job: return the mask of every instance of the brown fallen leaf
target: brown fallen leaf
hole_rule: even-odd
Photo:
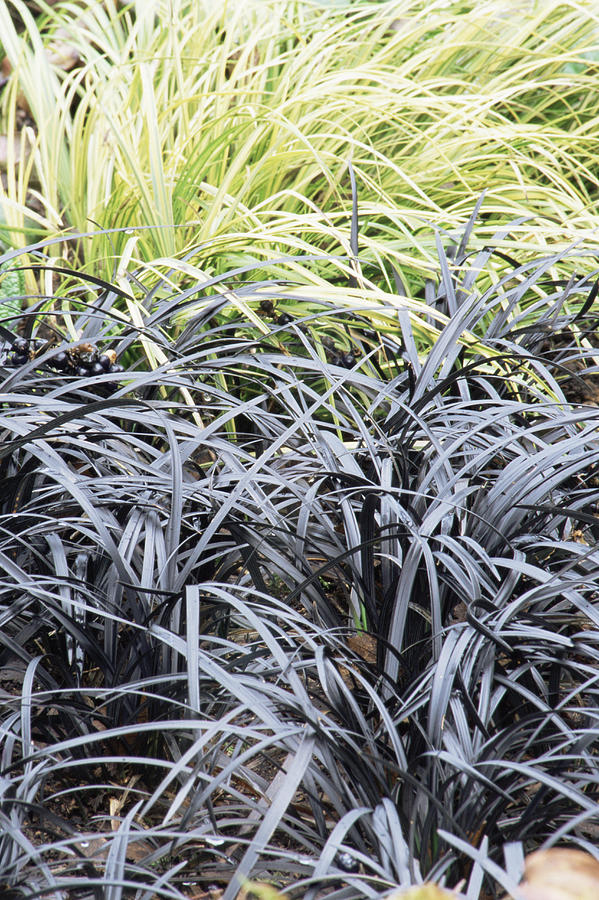
[[[546,851],[537,851],[529,855],[525,860],[524,879],[520,887],[522,897],[526,900],[599,900],[599,861],[589,854],[583,851],[564,848],[554,848]]]
[[[110,843],[106,837],[100,835],[96,837],[88,837],[77,842],[75,846],[80,853],[84,856],[96,860],[104,860],[108,855],[110,848]],[[156,849],[147,841],[141,840],[131,841],[127,844],[126,852],[126,856],[129,861],[138,862],[146,858]]]
[[[377,643],[376,638],[363,632],[359,632],[347,638],[347,642],[350,649],[367,662],[372,664],[376,663],[377,653]]]
[[[456,900],[457,895],[431,883],[429,883],[394,893],[387,898],[387,900]]]
[[[250,882],[242,889],[239,895],[239,900],[288,900],[288,896],[279,892],[277,889],[270,885]]]
[[[70,41],[69,35],[66,29],[59,28],[53,38],[49,43],[46,52],[50,63],[64,71],[69,71],[82,62],[80,54]]]
[[[78,51],[70,42],[68,32],[64,29],[58,29],[55,35],[49,42],[44,51],[50,64],[59,68],[65,71],[69,71],[77,65],[81,63],[81,57]],[[8,56],[5,56],[0,64],[0,71],[3,76],[7,77],[11,74],[13,67],[11,61]]]

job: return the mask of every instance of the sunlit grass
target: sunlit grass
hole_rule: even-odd
[[[32,163],[12,166],[1,208],[13,227],[56,232],[69,226],[84,232],[93,221],[104,227],[155,226],[139,234],[136,250],[140,262],[181,254],[196,244],[208,248],[202,265],[209,275],[230,269],[234,257],[241,262],[315,250],[348,254],[351,211],[349,160],[356,174],[360,204],[360,252],[366,262],[392,261],[414,288],[434,256],[430,222],[451,229],[464,222],[480,193],[486,189],[484,240],[499,219],[530,216],[515,229],[520,248],[559,247],[577,240],[592,243],[599,220],[595,210],[598,99],[595,86],[596,19],[590,4],[546,4],[535,10],[515,0],[499,14],[495,3],[479,4],[470,11],[461,5],[416,2],[338,5],[256,0],[217,9],[210,3],[54,5],[39,25],[28,19],[27,37],[15,33],[4,0],[0,4],[3,45],[16,70],[3,99],[5,128],[14,130],[15,83],[28,100],[36,126]],[[70,74],[50,69],[40,92],[39,77],[48,67],[42,50],[60,25],[83,60]],[[114,251],[101,240],[82,247],[82,261],[96,267]],[[27,188],[35,188],[44,211],[32,219],[27,209]],[[112,237],[118,257],[127,237]]]

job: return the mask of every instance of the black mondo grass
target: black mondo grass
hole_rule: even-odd
[[[17,346],[15,325],[4,324],[0,398],[0,661],[2,701],[0,885],[20,897],[148,898],[209,896],[212,884],[233,900],[247,879],[273,883],[294,898],[374,898],[428,879],[458,885],[469,900],[512,890],[524,851],[565,841],[593,851],[598,824],[599,553],[596,548],[599,492],[599,418],[593,398],[594,278],[555,282],[550,258],[505,268],[495,286],[484,281],[485,268],[502,252],[492,245],[471,257],[464,242],[449,259],[440,243],[439,279],[426,289],[439,336],[427,348],[408,308],[395,304],[395,331],[373,332],[368,305],[352,313],[303,292],[301,304],[281,282],[244,282],[224,295],[187,287],[178,295],[150,288],[143,325],[126,324],[118,307],[124,291],[99,284],[97,299],[73,304],[69,332],[57,312],[47,337],[48,308],[31,306],[24,314],[27,347]],[[78,353],[124,368],[79,374],[72,362]]]

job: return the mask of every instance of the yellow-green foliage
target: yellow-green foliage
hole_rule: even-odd
[[[351,203],[347,162],[353,160],[360,200],[360,248],[366,259],[392,258],[400,268],[424,264],[432,253],[430,222],[452,228],[465,220],[484,189],[487,235],[497,221],[532,214],[538,217],[519,226],[521,246],[563,245],[576,238],[590,238],[599,221],[596,211],[599,93],[596,89],[597,19],[593,2],[548,3],[520,0],[456,3],[425,0],[326,3],[289,0],[193,0],[141,0],[135,3],[58,2],[35,22],[21,0],[0,0],[0,35],[15,72],[4,94],[3,130],[14,130],[18,92],[26,96],[37,127],[26,133],[31,152],[10,170],[1,208],[13,226],[25,226],[29,188],[36,189],[42,210],[35,221],[50,233],[65,227],[151,225],[157,228],[141,233],[136,250],[140,260],[170,257],[197,243],[206,245],[205,271],[218,271],[236,259],[265,258],[319,248],[338,253],[348,251]],[[83,65],[65,74],[44,52],[61,28],[60,38],[78,51]],[[107,243],[81,248],[87,259],[109,252]],[[27,24],[26,32],[16,33],[9,11],[17,10]],[[118,254],[127,238],[114,238]]]
[[[25,281],[23,272],[17,269],[11,269],[9,264],[4,264],[0,266],[0,322],[7,317],[10,322],[15,316],[19,316],[21,311],[21,303],[20,298],[25,294]]]

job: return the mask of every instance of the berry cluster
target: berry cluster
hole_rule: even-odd
[[[100,352],[96,346],[88,343],[83,343],[67,350],[57,352],[54,356],[47,360],[47,365],[55,370],[80,377],[100,376],[107,373],[116,374],[123,372],[125,368],[116,362],[116,355],[114,351]],[[36,339],[28,339],[20,337],[12,343],[12,352],[8,359],[9,365],[20,366],[35,358],[38,354],[46,349],[47,342]]]
[[[22,338],[17,338],[12,345],[13,352],[9,358],[8,362],[13,365],[18,366],[23,365],[31,359],[30,355],[31,351],[37,349],[35,346],[35,342]]]
[[[56,369],[82,377],[99,376],[107,373],[116,374],[123,372],[125,368],[116,362],[116,355],[113,350],[102,353],[94,346],[89,344],[84,344],[67,351],[60,351],[48,362]]]
[[[321,341],[327,355],[327,358],[332,364],[346,368],[352,368],[358,359],[352,351],[347,352],[337,348],[333,340],[327,336],[322,336]],[[263,300],[260,304],[261,311],[271,316],[278,326],[286,326],[294,321],[293,317],[287,313],[282,313],[277,316],[274,304],[269,300]],[[306,326],[299,322],[298,327],[301,331],[306,332],[307,330]]]

